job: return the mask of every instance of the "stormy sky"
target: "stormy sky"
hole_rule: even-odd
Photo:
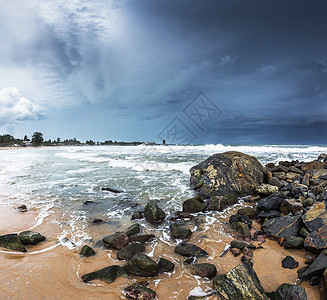
[[[281,0],[268,1],[252,0],[207,1],[189,0],[140,0],[136,1],[86,0],[9,0],[0,0],[0,133],[10,133],[18,137],[29,136],[35,131],[43,131],[45,139],[70,138],[101,140],[158,141],[164,138],[169,142],[194,143],[254,144],[327,144],[327,1]]]

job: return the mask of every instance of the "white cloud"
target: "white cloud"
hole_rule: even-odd
[[[18,121],[31,120],[36,120],[40,118],[42,112],[42,108],[38,105],[32,101],[22,96],[18,88],[14,87],[7,87],[0,90],[0,124],[10,124],[14,123]]]

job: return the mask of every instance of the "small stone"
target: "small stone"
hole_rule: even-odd
[[[123,268],[130,274],[139,276],[148,277],[157,275],[159,271],[159,265],[149,257],[147,255],[139,253],[134,256],[125,264]]]
[[[108,283],[112,283],[113,282],[118,278],[122,276],[126,277],[127,275],[124,269],[117,265],[113,265],[90,273],[88,273],[82,276],[82,279],[84,283],[86,283],[93,280],[101,280]]]
[[[139,242],[143,244],[145,243],[153,240],[156,239],[155,235],[151,234],[143,234],[145,235],[130,236],[129,238],[131,243],[132,242]]]
[[[234,248],[230,248],[230,252],[236,257],[240,255],[242,253],[240,249]]]
[[[125,233],[121,232],[117,232],[113,234],[106,236],[102,239],[103,242],[114,249],[117,250],[123,249],[129,243],[129,239],[127,235]]]
[[[274,193],[279,191],[277,190],[279,190],[277,186],[272,185],[263,183],[263,184],[260,185],[255,188],[255,190],[258,194],[267,195],[273,194]]]
[[[27,212],[27,208],[26,205],[22,204],[24,205],[22,205],[18,207],[17,208],[18,211],[23,212]]]
[[[183,242],[176,246],[174,252],[180,255],[187,257],[200,257],[207,256],[208,254],[206,251],[197,246],[196,245]]]
[[[321,277],[317,276],[313,276],[310,280],[310,286],[315,286],[319,285],[320,281],[321,281]]]
[[[173,271],[174,267],[175,267],[174,263],[173,263],[170,261],[162,257],[160,257],[157,263],[158,263],[159,267],[159,272],[169,272]]]
[[[95,224],[99,224],[105,222],[101,219],[97,218],[93,220],[92,223]]]
[[[170,226],[170,228],[171,236],[176,239],[180,239],[185,240],[189,239],[192,233],[192,231],[183,224],[181,223],[172,223]]]
[[[237,212],[237,214],[246,216],[250,218],[250,219],[254,219],[255,218],[257,214],[255,210],[251,207],[246,207],[239,209]]]
[[[250,249],[256,249],[256,246],[254,244],[250,243],[237,240],[233,240],[231,243],[231,247],[234,248],[236,248],[242,250],[243,250],[245,246],[246,247]]]
[[[207,205],[200,196],[196,196],[196,197],[189,199],[183,202],[183,212],[194,213],[200,212],[204,211],[207,206]]]
[[[282,261],[282,267],[284,268],[293,269],[297,267],[298,267],[299,263],[297,261],[296,262],[294,258],[290,256],[286,256]]]
[[[294,248],[298,249],[303,248],[304,243],[304,239],[300,237],[292,236],[285,239],[286,240],[284,246],[286,248]]]
[[[94,250],[90,247],[88,245],[84,245],[81,250],[80,252],[80,256],[83,257],[87,257],[94,256],[96,254]]]
[[[154,201],[149,201],[151,202],[148,202],[144,210],[144,215],[148,223],[155,225],[162,222],[165,218],[166,214],[164,212]]]
[[[194,275],[202,277],[212,278],[213,277],[217,274],[217,270],[215,266],[213,264],[207,263],[203,263],[199,264],[195,264],[191,265],[190,270],[191,274]]]
[[[133,284],[124,289],[124,292],[127,298],[129,299],[148,300],[155,300],[156,298],[156,292],[146,286],[148,284],[140,283],[136,283],[134,284]]]
[[[143,216],[143,212],[139,211],[138,212],[134,212],[131,217],[132,220],[137,219],[142,219],[144,215]]]
[[[135,254],[140,253],[145,251],[145,248],[143,244],[137,242],[133,242],[127,245],[122,249],[117,252],[117,259],[120,260],[128,260],[132,258]]]
[[[245,223],[241,222],[236,222],[231,224],[231,227],[243,237],[246,239],[250,239],[251,238],[251,234],[249,228]]]

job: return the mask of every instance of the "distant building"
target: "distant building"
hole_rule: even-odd
[[[27,141],[23,141],[23,147],[32,146],[32,144],[29,140]]]

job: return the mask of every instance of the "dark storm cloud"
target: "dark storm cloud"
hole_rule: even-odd
[[[89,0],[69,1],[57,0],[50,3],[43,1],[16,1],[5,2],[0,15],[0,27],[4,32],[2,36],[0,66],[2,87],[16,86],[27,96],[46,108],[79,107],[87,113],[90,102],[100,115],[122,121],[126,126],[121,128],[120,135],[124,137],[124,129],[133,130],[136,122],[147,137],[151,126],[154,137],[175,115],[184,118],[183,109],[200,91],[204,92],[223,112],[218,118],[207,122],[205,131],[201,136],[202,142],[209,140],[213,142],[239,140],[258,142],[266,136],[277,138],[283,135],[281,128],[289,128],[284,140],[300,132],[312,137],[315,128],[326,129],[327,63],[326,51],[327,5],[325,1],[308,2],[303,0],[291,1],[261,1],[257,0],[205,1],[186,0],[176,1],[111,1]],[[16,6],[25,7],[18,15]],[[18,74],[24,74],[25,81],[20,80]],[[79,116],[73,116],[77,123]]]

